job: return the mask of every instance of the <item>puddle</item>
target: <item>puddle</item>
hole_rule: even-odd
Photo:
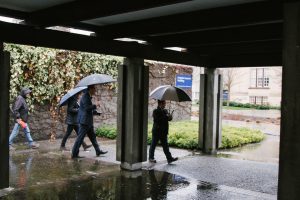
[[[42,154],[36,153],[17,154],[10,157],[10,188],[8,190],[0,191],[0,200],[30,200],[34,199],[49,200],[67,199],[74,200],[108,200],[112,199],[123,200],[156,199],[186,200],[195,199],[240,199],[247,200],[253,199],[262,194],[251,194],[251,192],[207,182],[193,179],[188,179],[178,175],[162,171],[148,170],[143,170],[132,172],[120,170],[120,165],[97,160],[87,159],[73,160],[60,153],[52,153]],[[275,199],[274,195],[269,197],[264,199]]]
[[[217,156],[220,157],[237,159],[246,160],[257,161],[261,162],[278,163],[279,161],[279,136],[268,135],[267,134],[265,138],[262,142],[258,143],[248,144],[241,147],[234,148],[226,150],[223,149],[219,150]]]
[[[203,181],[199,181],[198,186],[197,184],[197,189],[200,190],[218,190],[218,185],[216,184],[211,183]]]
[[[16,155],[10,158],[10,187],[15,188],[4,196],[0,197],[1,200],[37,199],[103,199],[166,199],[168,192],[177,190],[188,186],[189,182],[183,177],[165,172],[156,171],[152,170],[148,171],[146,170],[134,172],[125,171],[120,169],[119,165],[103,162],[85,159],[75,161],[67,158],[63,155],[49,154],[42,155],[36,154]]]
[[[8,200],[15,199],[81,199],[79,200],[88,199],[101,199],[105,200],[110,199],[145,199],[149,198],[154,199],[166,199],[168,191],[173,191],[189,185],[187,181],[179,176],[163,172],[155,171],[142,171],[137,175],[132,176],[132,173],[120,171],[117,173],[110,173],[103,176],[92,176],[85,178],[74,179],[67,181],[58,181],[54,183],[47,182],[47,184],[37,185],[27,188],[20,189],[10,193],[0,199],[4,199]]]

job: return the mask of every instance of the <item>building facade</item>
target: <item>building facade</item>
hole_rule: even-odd
[[[282,71],[282,67],[257,67],[255,68],[226,68],[220,69],[220,73],[222,73],[223,77],[223,85],[224,95],[223,93],[224,100],[229,99],[234,102],[255,104],[262,105],[280,106],[281,102],[281,89]],[[201,74],[204,72],[203,68],[195,68],[193,74],[193,85],[192,92],[194,101],[199,101],[199,93],[200,83],[199,79]]]

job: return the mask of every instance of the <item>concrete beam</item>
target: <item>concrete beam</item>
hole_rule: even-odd
[[[283,66],[282,100],[281,109],[281,123],[280,146],[279,169],[278,199],[299,199],[300,197],[300,153],[300,89],[299,85],[300,69],[300,31],[299,27],[300,21],[299,14],[300,16],[300,2],[296,1],[294,2],[285,3],[284,8],[284,21]]]
[[[142,168],[142,162],[147,160],[147,134],[148,112],[148,93],[149,79],[148,74],[149,70],[148,67],[144,66],[144,60],[137,58],[124,58],[124,65],[119,67],[119,71],[118,82],[119,86],[118,97],[118,119],[117,126],[118,130],[117,145],[117,160],[121,161],[121,168],[129,170],[137,170]]]
[[[192,65],[207,65],[207,56],[196,56],[188,52],[180,52],[164,49],[160,47],[149,45],[139,44],[135,42],[128,42],[112,40],[104,40],[103,38],[94,36],[87,36],[53,30],[45,29],[37,29],[23,25],[0,22],[1,38],[4,42],[45,47],[70,50],[104,54],[128,57],[138,57],[151,60],[158,60],[160,61],[176,63]]]
[[[0,97],[1,95],[0,102],[0,189],[9,187],[9,146],[8,142],[9,138],[9,95],[10,67],[10,56],[8,52],[3,52],[3,44],[1,41],[0,46],[0,67],[1,71],[0,76]]]

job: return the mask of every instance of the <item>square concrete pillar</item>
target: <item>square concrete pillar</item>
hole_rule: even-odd
[[[137,170],[142,168],[142,162],[147,160],[147,136],[148,114],[148,102],[149,74],[149,70],[147,66],[144,66],[144,60],[139,58],[124,58],[124,65],[118,67],[118,106],[117,129],[118,133],[117,140],[117,160],[121,162],[121,168],[131,170]]]
[[[300,48],[300,1],[294,1],[296,2],[284,3],[284,31],[283,54],[283,73],[281,115],[280,151],[279,164],[279,176],[278,195],[278,199],[300,199],[300,121]]]
[[[222,102],[221,98],[222,90],[222,81],[221,76],[215,68],[205,68],[205,74],[200,74],[200,94],[199,101],[200,99],[199,108],[199,131],[198,140],[199,148],[201,148],[203,152],[207,153],[212,154],[216,153],[217,148],[221,146],[221,114]]]
[[[0,189],[7,188],[9,187],[9,146],[8,142],[9,138],[9,94],[10,83],[9,85],[10,79],[10,56],[8,52],[3,52],[3,43],[0,43],[0,67],[1,71],[0,76],[0,112]]]

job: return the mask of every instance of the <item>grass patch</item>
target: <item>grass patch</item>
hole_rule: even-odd
[[[228,110],[254,110],[250,108],[237,107],[229,106],[224,106],[221,108]]]
[[[169,130],[169,134],[168,138],[170,146],[187,149],[198,149],[198,122],[194,121],[181,121],[179,122],[170,122]],[[264,134],[260,131],[247,128],[238,128],[234,127],[224,126],[222,129],[222,144],[221,148],[231,148],[240,146],[245,144],[259,142],[264,139]],[[110,139],[115,139],[117,134],[115,126],[104,126],[96,129],[96,136],[106,137]],[[151,143],[152,135],[151,131],[152,127],[152,123],[148,123],[148,136],[147,141],[149,145]]]

